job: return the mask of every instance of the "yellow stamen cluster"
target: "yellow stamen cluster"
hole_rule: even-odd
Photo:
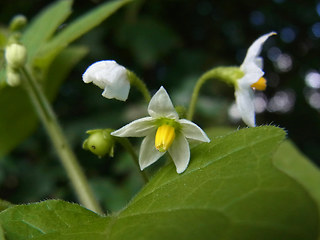
[[[157,130],[155,138],[155,145],[156,149],[160,152],[164,152],[167,151],[172,144],[175,138],[175,128],[169,125],[161,125]]]
[[[256,90],[263,91],[265,90],[267,86],[267,82],[265,78],[261,77],[258,81],[251,85],[252,88]]]

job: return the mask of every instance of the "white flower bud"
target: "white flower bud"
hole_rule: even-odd
[[[106,60],[102,61],[99,61],[89,66],[82,76],[84,83],[88,83],[92,82],[99,87],[104,90],[102,94],[106,98],[110,99],[114,98],[119,100],[124,101],[128,98],[130,87],[130,83],[128,77],[126,68],[118,64],[112,60]]]
[[[10,27],[9,27],[11,31],[18,31],[22,29],[27,23],[27,18],[23,15],[20,14],[15,16],[14,17],[11,21],[10,23]]]
[[[26,64],[27,57],[27,53],[26,49],[23,45],[15,43],[11,43],[5,50],[5,58],[7,63],[9,67],[14,68],[18,68],[24,66],[25,62]]]
[[[13,69],[9,67],[7,67],[6,72],[6,80],[8,85],[12,87],[16,87],[16,86],[20,85],[21,79],[19,72],[14,69]]]

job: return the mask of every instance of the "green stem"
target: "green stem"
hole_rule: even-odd
[[[146,184],[149,180],[145,172],[140,170],[139,160],[137,155],[132,145],[128,139],[126,138],[124,138],[116,137],[116,140],[126,149],[133,159],[135,164],[143,179]]]
[[[139,78],[138,78],[136,74],[131,71],[128,70],[128,77],[130,81],[130,84],[136,87],[141,93],[144,97],[147,103],[151,100],[151,96],[144,82]]]
[[[25,67],[20,69],[21,74],[24,76],[26,81],[24,82],[26,90],[50,138],[70,179],[75,191],[77,194],[80,202],[87,208],[91,210],[101,214],[103,213],[97,201],[94,197],[93,193],[83,172],[83,171],[78,163],[75,155],[71,149],[67,140],[63,133],[61,128],[49,102],[48,101],[42,90],[36,81]]]
[[[240,67],[216,67],[204,73],[198,80],[194,88],[189,106],[189,108],[187,114],[187,119],[191,121],[193,117],[196,105],[196,104],[199,94],[201,88],[206,81],[210,79],[218,79],[223,81],[227,83],[228,84],[234,85],[236,84],[236,80],[242,77],[243,76],[243,72],[238,68]]]

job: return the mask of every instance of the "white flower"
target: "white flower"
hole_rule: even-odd
[[[158,160],[167,150],[175,163],[177,173],[183,173],[189,164],[190,154],[189,144],[186,138],[204,142],[210,142],[210,140],[201,128],[192,122],[185,119],[180,119],[165,89],[161,87],[150,101],[148,108],[149,117],[145,117],[134,121],[111,133],[111,135],[119,137],[145,137],[142,143],[139,156],[139,162],[141,170],[142,170]]]
[[[243,77],[237,80],[236,89],[235,91],[236,103],[243,120],[248,126],[255,127],[255,122],[254,97],[254,93],[252,88],[259,90],[265,90],[266,86],[266,81],[263,77],[264,73],[262,69],[263,65],[263,59],[258,56],[265,41],[271,36],[276,34],[275,32],[271,32],[260,37],[250,46],[248,50],[245,58],[243,62],[240,67],[240,70],[244,73]]]
[[[119,100],[124,101],[128,98],[130,87],[130,83],[127,74],[127,69],[119,64],[112,60],[105,60],[99,61],[94,63],[87,68],[82,77],[84,82],[88,83],[92,82],[99,87],[104,90],[102,94],[106,98],[110,99],[114,98]]]

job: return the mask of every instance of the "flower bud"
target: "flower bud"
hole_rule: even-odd
[[[114,130],[108,129],[97,129],[93,130],[88,130],[86,133],[90,135],[84,142],[82,147],[86,150],[90,150],[91,152],[99,157],[101,157],[107,154],[112,157],[113,157],[114,151],[114,140],[112,136],[109,134]]]
[[[18,31],[22,29],[27,23],[27,18],[23,15],[19,14],[19,15],[14,16],[10,23],[10,27],[9,27],[11,31]]]
[[[99,61],[89,66],[83,75],[83,80],[86,84],[92,82],[99,87],[104,90],[102,94],[106,98],[110,99],[114,98],[119,100],[124,101],[128,98],[130,87],[130,83],[128,77],[126,68],[118,64],[112,60],[106,60],[102,61]]]
[[[15,43],[13,43],[6,47],[5,52],[5,58],[7,63],[9,67],[14,68],[18,68],[24,66],[25,62],[26,64],[27,57],[27,53],[26,49],[23,45]]]
[[[14,87],[19,86],[21,82],[21,77],[18,71],[12,68],[8,67],[7,66],[6,73],[6,81],[9,86]]]

